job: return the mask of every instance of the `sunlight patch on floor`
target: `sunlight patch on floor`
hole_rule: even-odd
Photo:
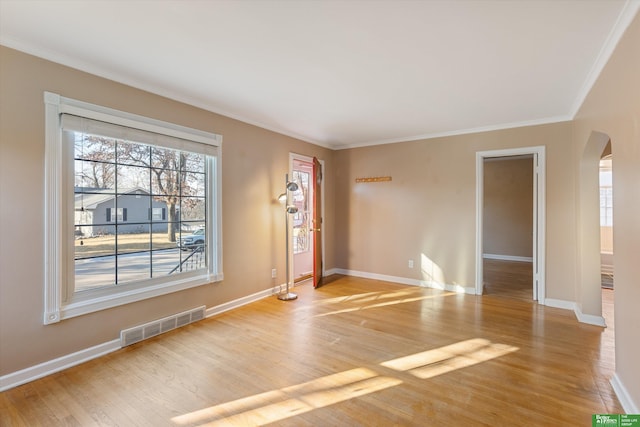
[[[408,371],[413,375],[422,379],[430,378],[496,358],[518,350],[518,347],[492,343],[488,340],[478,338],[464,341],[450,345],[381,363],[382,366],[399,371]]]
[[[445,292],[432,295],[425,295],[417,297],[397,299],[392,301],[387,301],[374,304],[364,306],[360,306],[342,309],[320,314],[315,315],[315,317],[322,317],[332,315],[364,310],[386,306],[392,305],[412,302],[430,299],[439,298],[445,297],[458,294],[454,292]]]
[[[223,425],[265,425],[321,408],[396,386],[405,382],[399,377],[384,376],[373,369],[361,367],[323,377],[307,382],[250,396],[174,417],[171,421],[180,425],[218,426]],[[495,343],[481,338],[476,338],[379,363],[383,367],[398,372],[397,376],[408,375],[422,379],[430,378],[497,358],[519,350],[518,347]]]
[[[208,426],[225,425],[263,425],[313,410],[371,393],[400,384],[401,380],[382,376],[371,370],[364,368],[359,368],[327,376],[305,383],[248,397],[179,416],[172,419],[175,423],[182,425],[203,422]]]
[[[368,301],[375,300],[381,298],[392,298],[397,295],[405,295],[414,294],[421,291],[420,287],[415,289],[405,290],[392,292],[384,291],[369,292],[342,296],[320,300],[313,303],[316,305],[329,305],[338,303]]]

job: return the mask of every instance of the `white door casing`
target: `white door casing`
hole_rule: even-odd
[[[533,299],[544,305],[546,289],[545,282],[545,222],[546,179],[545,154],[545,146],[540,146],[484,151],[476,152],[476,287],[476,295],[482,295],[483,291],[483,226],[484,180],[484,160],[488,158],[516,156],[533,155],[533,282]]]

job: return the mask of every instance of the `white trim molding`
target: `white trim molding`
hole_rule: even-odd
[[[476,152],[476,273],[475,294],[483,295],[483,259],[484,253],[483,238],[484,176],[484,163],[485,159],[501,157],[519,157],[525,155],[533,155],[533,238],[532,258],[533,266],[533,274],[532,287],[533,299],[541,302],[545,301],[546,287],[546,183],[546,151],[545,146],[532,146],[498,150],[480,151]]]
[[[491,254],[486,254],[486,253],[482,255],[484,259],[488,259],[508,261],[525,262],[529,262],[529,263],[533,262],[533,257],[513,256],[509,255]]]
[[[577,303],[574,312],[579,322],[605,328],[607,327],[606,322],[603,316],[593,315],[583,313]]]
[[[284,284],[278,285],[274,288],[269,288],[225,303],[208,308],[205,312],[205,317],[208,318],[229,311],[274,295],[277,295],[280,289],[284,290]]]
[[[626,414],[639,414],[640,410],[639,406],[634,402],[631,396],[616,372],[611,379],[610,382]]]
[[[85,349],[21,370],[0,377],[0,392],[10,389],[71,367],[102,356],[121,349],[119,338],[111,341],[104,343]]]
[[[550,298],[546,298],[543,302],[543,304],[549,307],[556,308],[558,308],[568,310],[575,310],[575,306],[576,306],[575,302],[569,301]]]
[[[579,111],[584,101],[606,65],[626,30],[633,20],[640,9],[640,2],[636,0],[627,0],[624,5],[618,17],[616,22],[610,32],[584,81],[580,90],[571,108],[570,119],[573,120]]]
[[[549,298],[547,298],[542,302],[542,304],[550,307],[564,309],[573,311],[576,317],[579,322],[596,326],[601,327],[607,327],[604,317],[592,315],[584,314],[581,310],[576,302],[569,301]]]

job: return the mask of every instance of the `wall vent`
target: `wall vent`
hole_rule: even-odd
[[[202,306],[185,312],[179,313],[141,325],[121,331],[120,338],[122,347],[128,346],[146,339],[200,320],[204,319],[206,306]]]

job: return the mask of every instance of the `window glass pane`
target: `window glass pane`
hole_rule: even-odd
[[[112,163],[108,163],[96,161],[79,160],[75,160],[74,184],[76,192],[83,191],[88,191],[108,189],[115,189],[115,165]]]
[[[121,232],[125,227],[129,227],[131,225],[123,226],[118,226],[118,233],[116,238],[117,244],[117,253],[120,254],[144,252],[148,252],[150,250],[151,240],[151,236],[149,232],[149,225],[136,224],[134,229],[130,229],[127,233]]]
[[[117,218],[119,225],[118,230],[118,234],[139,233],[144,228],[148,233],[149,213],[149,209],[151,205],[151,197],[141,190],[137,190],[132,193],[120,195],[117,200]]]
[[[180,217],[182,221],[204,221],[206,217],[206,206],[205,199],[201,197],[181,197],[180,212]]]
[[[97,235],[92,226],[75,226],[75,289],[78,291],[115,284],[115,235]]]
[[[206,193],[205,177],[204,173],[189,172],[182,175],[183,184],[183,189],[182,196],[193,196],[204,197]]]
[[[175,274],[179,273],[198,270],[206,268],[206,249],[204,243],[193,248],[180,250],[180,262],[173,267],[167,274]]]
[[[115,150],[116,142],[114,139],[84,134],[80,132],[69,132],[73,135],[74,145],[74,158],[76,159],[96,161],[109,163],[113,163],[115,160]]]
[[[207,249],[205,222],[183,222],[178,245],[181,252],[179,265],[174,272],[182,272],[206,268],[206,247]]]
[[[175,171],[179,170],[180,164],[180,152],[173,150],[165,148],[155,147],[151,147],[151,166],[155,168]]]
[[[203,230],[205,227],[205,222],[203,221],[182,221],[181,224],[180,232],[182,235],[189,234],[193,234],[194,232],[198,232],[199,230]]]
[[[152,253],[152,276],[157,277],[166,276],[180,271],[181,260],[186,258],[187,254],[179,249],[174,243],[172,248],[163,248],[163,244],[156,244],[154,241],[154,249]]]
[[[191,172],[205,172],[205,156],[201,154],[191,153],[187,153],[182,157],[181,170]]]
[[[117,160],[119,164],[136,166],[149,167],[150,161],[150,147],[146,145],[125,141],[119,141],[117,145]]]
[[[118,255],[117,260],[118,265],[117,268],[117,283],[121,284],[150,278],[150,251],[147,250],[146,252]]]
[[[150,193],[150,169],[137,166],[117,165],[117,180],[118,192],[122,193],[130,191],[134,189],[140,189]]]
[[[179,196],[181,190],[180,188],[179,175],[178,171],[170,169],[161,169],[153,168],[151,172],[152,194],[162,196]]]

